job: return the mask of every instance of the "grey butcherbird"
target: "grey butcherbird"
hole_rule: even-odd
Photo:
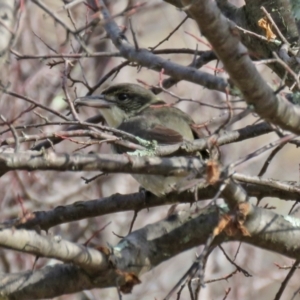
[[[174,107],[161,106],[164,102],[150,91],[136,84],[126,83],[114,85],[106,89],[100,95],[83,97],[75,100],[75,105],[81,105],[99,108],[108,125],[110,126],[129,133],[148,141],[155,141],[160,145],[167,145],[179,143],[185,140],[190,141],[194,140],[195,134],[191,127],[194,123],[192,119],[185,113]],[[134,174],[133,177],[147,190],[158,196],[163,195],[171,191],[182,178],[173,176],[149,175],[144,175]],[[117,153],[123,153],[127,150],[118,146],[114,145],[112,150]],[[150,107],[153,105],[160,105],[157,107]]]

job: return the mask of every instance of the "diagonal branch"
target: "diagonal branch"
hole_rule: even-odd
[[[202,34],[206,37],[213,47],[216,54],[222,61],[228,73],[233,81],[243,94],[246,101],[262,118],[296,134],[300,134],[300,107],[293,105],[287,101],[283,100],[280,96],[276,96],[274,92],[263,79],[252,62],[246,49],[240,41],[237,31],[233,23],[223,16],[214,1],[202,0],[193,1],[185,0],[181,2],[188,7],[188,10],[198,24]]]
[[[58,259],[65,262],[72,263],[86,269],[99,271],[108,267],[108,263],[106,255],[97,250],[81,245],[63,240],[61,237],[48,235],[44,236],[34,231],[22,229],[7,228],[0,231],[0,245],[3,247],[16,250],[23,252],[45,257]]]
[[[46,231],[55,226],[66,223],[77,221],[88,218],[97,217],[118,212],[131,211],[137,212],[148,208],[177,203],[193,203],[195,200],[195,193],[192,191],[186,191],[179,194],[174,192],[162,197],[157,197],[152,194],[148,194],[145,200],[145,193],[142,192],[130,194],[115,194],[108,197],[98,199],[78,201],[66,206],[61,205],[53,209],[46,211],[36,211],[31,213],[24,217],[13,219],[0,224],[0,228],[14,227],[30,229],[39,228]],[[232,177],[240,184],[247,193],[249,197],[257,197],[261,199],[265,197],[276,197],[285,200],[298,200],[300,193],[299,187],[274,180],[248,176],[235,173]],[[198,188],[197,197],[198,201],[212,199],[218,191],[218,185]],[[230,197],[233,193],[229,186],[228,190],[225,190],[223,196]]]
[[[140,65],[159,72],[163,69],[165,74],[170,76],[177,80],[185,80],[205,86],[206,88],[224,92],[228,84],[226,80],[215,76],[195,69],[196,68],[182,66],[171,61],[163,59],[162,58],[143,48],[137,49],[129,43],[127,39],[120,30],[118,26],[111,17],[109,12],[104,3],[104,1],[100,0],[101,11],[106,22],[104,27],[108,35],[123,57],[124,57],[130,61],[138,63]]]
[[[2,296],[10,297],[10,299],[35,299],[37,291],[41,292],[43,288],[43,282],[47,282],[48,288],[44,290],[44,294],[39,294],[39,298],[48,298],[85,289],[90,289],[94,287],[105,287],[123,285],[126,278],[125,274],[133,274],[130,276],[139,276],[165,261],[184,251],[199,245],[205,244],[213,229],[217,227],[222,216],[228,213],[228,209],[225,205],[221,206],[209,206],[203,209],[193,206],[188,210],[183,210],[160,221],[146,226],[133,232],[127,236],[111,249],[109,259],[112,265],[103,265],[102,273],[88,274],[77,266],[63,265],[57,265],[53,267],[46,267],[33,272],[25,272],[14,274],[0,274],[0,285]],[[238,232],[233,236],[229,237],[222,232],[214,239],[213,244],[217,245],[227,240],[238,240],[297,259],[300,258],[300,247],[298,242],[300,238],[300,219],[288,216],[282,216],[272,211],[249,205],[245,221],[242,225],[251,236],[244,236]],[[0,244],[7,243],[9,238],[11,245],[18,242],[18,234],[24,230],[15,229],[9,237],[2,239],[8,229],[0,232]],[[31,248],[23,247],[22,252],[36,253],[40,246],[32,240]],[[140,281],[130,279],[131,287]],[[63,276],[52,276],[55,273]],[[61,286],[62,278],[65,283]],[[47,257],[47,250],[45,256]]]

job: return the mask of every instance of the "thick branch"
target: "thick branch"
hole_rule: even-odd
[[[58,259],[65,262],[69,262],[86,269],[94,269],[98,271],[107,268],[108,262],[105,255],[99,251],[85,246],[63,240],[61,237],[48,235],[44,236],[36,232],[23,229],[11,229],[7,228],[0,231],[0,245],[3,247],[12,249],[40,256]]]
[[[222,15],[215,2],[206,0],[205,1],[199,0],[195,1],[185,0],[181,2],[188,7],[189,14],[192,14],[200,29],[202,34],[206,37],[213,47],[217,55],[223,62],[226,70],[229,74],[231,78],[243,94],[248,104],[252,106],[261,117],[285,129],[300,134],[300,107],[292,104],[275,95],[273,90],[269,86],[263,79],[256,69],[249,56],[246,49],[241,43],[237,32],[235,26]]]
[[[88,280],[77,267],[61,265],[36,271],[9,275],[1,274],[0,279],[2,295],[7,296],[11,299],[35,299],[34,289],[40,287],[42,282],[48,282],[43,297],[52,297],[82,289],[97,287],[107,287],[116,285],[116,273],[122,274],[130,272],[139,275],[153,268],[162,262],[188,249],[205,243],[213,229],[218,225],[221,215],[229,211],[226,207],[211,206],[201,210],[192,207],[189,211],[185,210],[169,216],[164,220],[149,225],[128,235],[113,248],[110,256],[110,260],[116,270],[111,277],[112,271],[110,266],[101,274],[97,273],[94,278],[91,274]],[[300,259],[300,247],[298,242],[300,238],[300,220],[293,217],[279,215],[269,210],[249,205],[246,220],[243,225],[250,235],[246,237],[237,231],[236,235],[228,238],[234,240],[244,241],[253,245],[282,254],[295,259]],[[57,288],[58,282],[62,282],[62,276],[53,276],[54,268],[58,272],[64,272],[64,287]],[[213,240],[215,245],[229,239],[222,233]],[[16,239],[17,235],[12,234],[10,239]],[[83,275],[86,280],[81,280]],[[66,274],[65,268],[69,270]],[[132,285],[137,284],[131,281]],[[120,281],[122,285],[125,281]]]
[[[13,170],[26,170],[30,171],[39,170],[76,171],[98,171],[114,173],[129,173],[156,174],[165,175],[184,176],[188,174],[192,171],[198,170],[200,173],[204,171],[204,165],[199,158],[176,157],[170,158],[148,157],[142,157],[135,155],[131,155],[125,154],[121,155],[113,154],[69,154],[65,153],[61,154],[57,154],[52,152],[46,153],[40,153],[33,151],[29,151],[21,153],[0,153],[0,174]]]
[[[8,274],[0,273],[0,284],[1,296],[11,300],[29,300],[36,299],[53,298],[60,295],[69,294],[95,288],[101,288],[115,286],[117,281],[120,285],[125,283],[124,277],[113,270],[105,270],[104,273],[100,272],[96,275],[92,276],[77,266],[69,264],[57,264],[53,266],[47,266],[38,270]]]
[[[146,200],[143,192],[122,195],[118,194],[103,198],[86,201],[78,201],[72,204],[64,206],[61,205],[53,209],[46,211],[37,211],[32,213],[25,218],[19,218],[7,221],[1,224],[0,228],[14,227],[30,229],[35,228],[39,228],[47,231],[51,228],[60,224],[77,221],[88,218],[101,216],[114,213],[128,211],[133,211],[137,212],[147,208],[177,203],[193,203],[195,200],[195,193],[191,191],[186,191],[179,194],[175,192],[159,198],[152,194],[147,194]],[[256,197],[260,199],[267,197],[276,197],[285,200],[298,200],[300,195],[300,191],[299,187],[271,179],[264,179],[257,177],[246,176],[241,174],[234,174],[233,179],[237,180],[247,193],[249,197]],[[211,199],[214,198],[218,190],[218,185],[198,188],[197,197],[198,201]],[[224,197],[230,198],[232,193],[230,187],[223,192]],[[245,200],[245,198],[241,198],[240,202]]]

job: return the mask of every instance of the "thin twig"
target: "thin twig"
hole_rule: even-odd
[[[284,280],[281,284],[281,285],[274,299],[275,300],[279,300],[281,297],[285,289],[286,288],[289,281],[297,269],[297,267],[300,262],[300,260],[296,260]]]

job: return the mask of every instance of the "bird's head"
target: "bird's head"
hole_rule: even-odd
[[[126,83],[122,83],[111,86],[103,91],[100,95],[77,98],[74,103],[75,105],[92,107],[99,108],[102,114],[109,126],[113,127],[117,127],[125,120],[140,113],[143,110],[151,105],[156,104],[162,103],[162,101],[156,97],[157,96],[150,91],[136,84]]]

